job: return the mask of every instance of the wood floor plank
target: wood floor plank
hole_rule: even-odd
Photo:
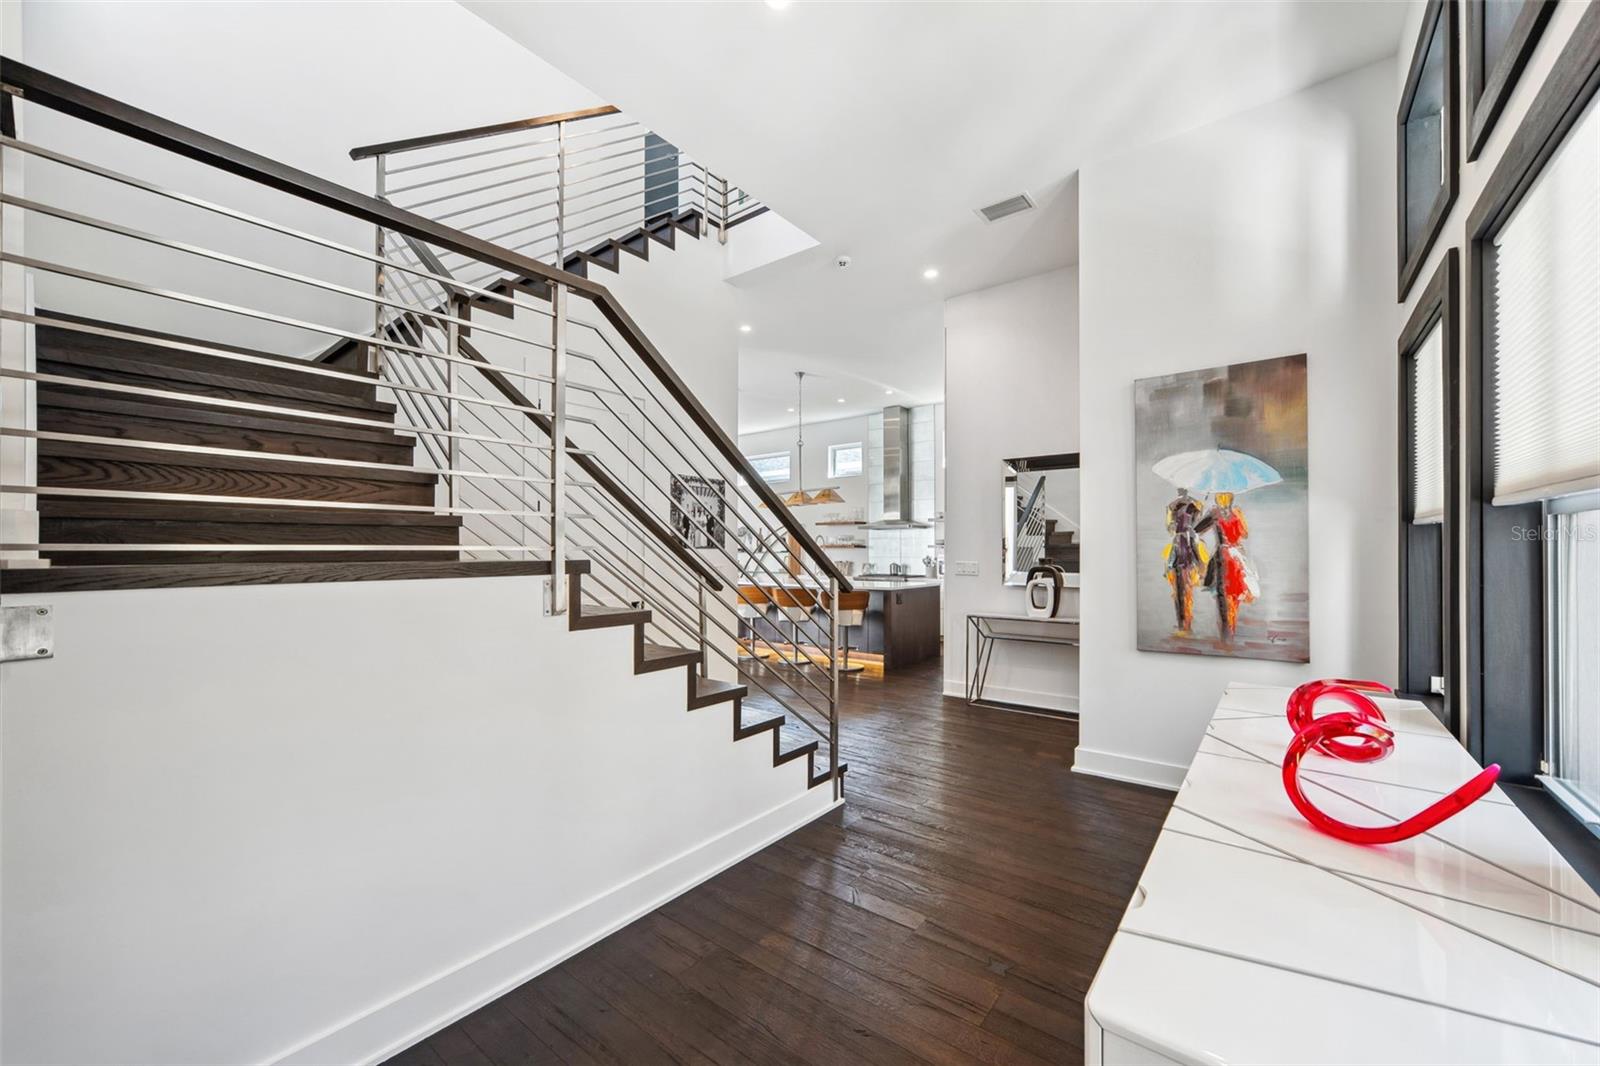
[[[878,678],[852,678],[844,686],[840,756],[851,764],[845,811],[811,823],[391,1060],[411,1066],[497,1062],[793,1064],[1073,1062],[1082,1059],[1082,1000],[1170,806],[1171,794],[1071,773],[1077,722],[972,707],[944,696],[937,661]],[[745,700],[747,718],[775,709],[759,693]]]

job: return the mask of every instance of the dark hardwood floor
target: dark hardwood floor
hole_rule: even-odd
[[[847,681],[840,750],[849,765],[845,810],[810,824],[391,1060],[401,1064],[572,1063],[1062,1063],[1082,1061],[1082,1000],[1172,800],[1170,794],[1070,773],[1077,723],[974,707],[941,695],[937,660],[887,677]]]

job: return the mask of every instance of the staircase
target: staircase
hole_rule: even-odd
[[[134,275],[125,261],[71,263],[7,253],[7,261],[40,278],[72,278],[70,305],[35,310],[5,290],[4,327],[31,335],[33,362],[25,366],[11,346],[0,377],[32,383],[27,425],[10,410],[0,435],[32,441],[32,469],[0,491],[29,499],[40,529],[36,543],[6,543],[7,553],[33,552],[49,566],[1,570],[6,593],[300,582],[546,575],[548,614],[566,613],[571,631],[632,626],[634,674],[684,669],[686,710],[729,705],[733,741],[770,737],[773,766],[806,759],[808,789],[831,781],[837,799],[847,767],[838,759],[836,619],[820,610],[805,628],[823,669],[787,672],[740,656],[731,598],[740,582],[798,580],[762,569],[771,551],[736,555],[733,544],[792,545],[801,577],[815,588],[848,591],[850,583],[774,495],[592,272],[717,231],[764,211],[741,192],[731,216],[729,188],[636,222],[607,216],[557,233],[549,263],[324,181],[6,59],[1,77],[8,93],[216,168],[377,230],[377,255],[15,139],[7,96],[5,149],[170,201],[205,218],[241,222],[375,268],[371,293],[349,287],[347,270],[324,277],[196,244],[146,233],[142,215],[118,220],[50,203],[45,181],[10,206],[149,244],[224,269],[366,303],[364,332],[262,303],[244,307],[181,289],[202,281]],[[134,294],[165,310],[171,302],[328,335],[321,355],[264,350],[192,331],[164,332],[110,314]],[[723,485],[722,543],[709,550],[677,524],[683,482]]]
[[[1070,573],[1077,573],[1080,569],[1080,546],[1077,540],[1077,531],[1073,529],[1057,530],[1061,520],[1050,518],[1044,522],[1043,556],[1041,561],[1054,563]]]

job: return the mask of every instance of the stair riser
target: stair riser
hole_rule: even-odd
[[[312,457],[409,465],[413,460],[413,445],[399,440],[389,444],[297,433],[285,430],[294,422],[260,420],[253,426],[213,424],[185,419],[183,408],[167,408],[174,418],[129,415],[105,411],[90,411],[52,405],[59,393],[42,394],[38,411],[38,428],[43,431],[108,437],[118,439],[223,448]],[[190,409],[197,417],[206,414],[198,409]]]
[[[457,544],[458,530],[452,526],[296,524],[289,522],[214,522],[40,517],[41,536],[49,543],[138,544],[207,544],[230,545],[267,544],[428,545]]]
[[[207,496],[228,496],[413,505],[431,505],[435,492],[431,484],[401,483],[263,471],[169,465],[45,454],[42,447],[37,473],[40,486],[126,490],[140,492],[186,493]]]

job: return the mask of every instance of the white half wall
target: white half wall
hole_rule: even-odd
[[[1074,768],[1174,788],[1180,782],[1222,687],[1231,680],[1283,685],[1322,675],[1392,678],[1396,668],[1396,446],[1395,343],[1400,320],[1393,293],[1394,198],[1393,60],[1385,60],[1268,105],[1083,169],[1080,180],[1081,410],[1085,552],[1081,740]],[[1301,352],[1308,353],[1311,663],[1302,665],[1136,651],[1134,604],[1133,382],[1140,378]]]
[[[946,357],[945,692],[964,696],[966,617],[973,612],[1020,613],[1025,608],[1023,589],[1002,584],[1003,459],[1079,450],[1078,269],[1068,267],[953,298],[945,302]],[[1078,710],[1078,653],[1075,649],[1004,643],[997,648],[986,691],[987,698],[1056,710]],[[977,576],[958,574],[960,562],[977,562]],[[1083,565],[1088,566],[1097,549],[1086,535]],[[1070,591],[1063,611],[1070,614],[1076,605]]]
[[[467,1012],[829,808],[829,788],[805,789],[805,759],[773,768],[768,734],[734,743],[729,703],[686,712],[684,670],[634,676],[628,628],[573,633],[541,613],[541,577],[58,594],[41,600],[54,605],[56,658],[0,667],[3,690],[3,1037],[0,1059],[20,1063],[366,1062],[378,1060]]]

